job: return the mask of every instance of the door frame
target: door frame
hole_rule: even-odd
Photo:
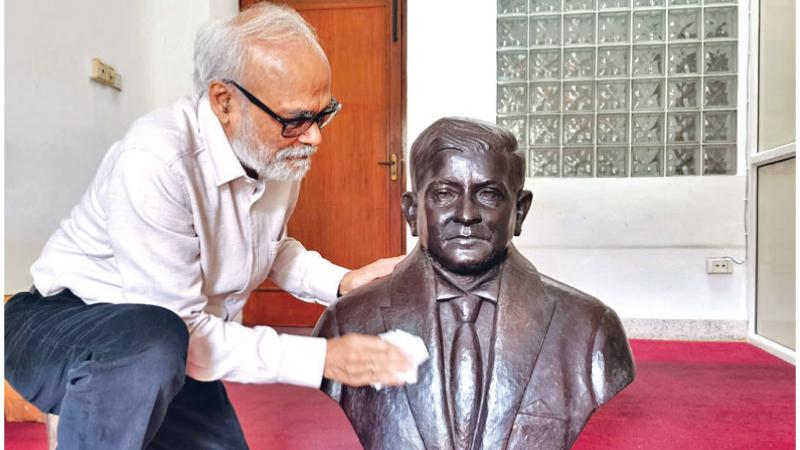
[[[407,60],[406,55],[407,43],[406,34],[407,0],[291,0],[285,4],[300,12],[324,8],[339,9],[377,7],[386,8],[385,25],[390,34],[386,37],[385,46],[388,69],[388,81],[385,87],[385,91],[388,102],[384,161],[390,161],[393,154],[397,156],[398,181],[389,181],[389,167],[386,167],[386,178],[388,185],[388,199],[389,223],[386,231],[389,241],[389,252],[386,256],[394,256],[407,253],[406,242],[407,237],[406,224],[401,212],[401,196],[406,188],[405,163],[406,134]],[[281,311],[279,315],[273,311],[267,312],[246,306],[239,319],[247,326],[264,325],[286,327],[304,327],[313,326],[325,306],[318,303],[302,303],[281,289],[267,278],[251,295],[248,305],[263,301],[270,295],[270,301],[291,302],[293,308]],[[240,11],[263,0],[238,0]],[[280,308],[280,303],[276,303],[274,308]]]
[[[758,151],[759,111],[759,77],[760,59],[759,54],[760,8],[761,0],[751,0],[750,4],[748,45],[749,50],[747,78],[748,82],[746,162],[747,190],[747,250],[748,259],[747,270],[747,291],[748,342],[792,364],[796,364],[796,351],[782,345],[756,333],[757,246],[758,168],[773,163],[796,156],[796,141],[765,151]]]

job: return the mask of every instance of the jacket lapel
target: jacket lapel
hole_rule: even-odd
[[[404,387],[410,408],[426,449],[437,449],[448,450],[453,449],[445,400],[445,388],[443,382],[444,369],[442,355],[441,335],[435,291],[435,282],[432,267],[418,245],[412,252],[397,268],[390,289],[390,306],[381,307],[386,330],[400,329],[420,337],[424,341],[431,358],[419,367],[418,382]]]
[[[488,387],[484,399],[480,421],[484,433],[476,440],[474,448],[493,449],[502,449],[506,446],[515,417],[537,360],[556,305],[544,292],[537,270],[510,244],[501,277],[492,350],[490,354]]]

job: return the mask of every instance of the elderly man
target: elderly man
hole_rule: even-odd
[[[252,291],[267,277],[299,298],[327,303],[360,285],[391,272],[398,259],[382,260],[353,272],[334,265],[287,236],[286,226],[323,129],[340,109],[332,95],[330,67],[312,29],[292,9],[264,4],[209,26],[198,34],[195,53],[197,94],[137,120],[125,136],[110,149],[85,195],[50,239],[32,269],[34,288],[11,299],[5,309],[5,376],[17,390],[43,411],[60,415],[59,448],[76,449],[187,448],[191,449],[248,448],[221,380],[255,383],[281,382],[318,387],[323,376],[354,386],[377,382],[398,385],[396,373],[406,369],[408,362],[400,350],[371,335],[327,339],[281,335],[269,327],[246,327],[235,321]]]
[[[532,202],[532,194],[524,189],[524,159],[512,134],[492,124],[467,119],[449,118],[435,122],[418,137],[411,148],[412,191],[403,195],[402,209],[414,235],[419,235],[419,245],[391,275],[350,293],[328,308],[315,329],[315,335],[332,337],[354,332],[375,334],[398,328],[423,338],[431,359],[420,367],[418,383],[399,389],[352,388],[327,379],[322,388],[340,403],[366,449],[441,449],[445,450],[562,449],[572,445],[589,416],[633,380],[634,368],[628,343],[617,315],[600,301],[539,273],[510,243],[513,236],[518,235]]]

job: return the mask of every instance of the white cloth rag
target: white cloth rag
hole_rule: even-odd
[[[401,380],[408,384],[413,384],[417,382],[419,365],[429,359],[429,353],[423,341],[420,337],[411,334],[402,330],[395,329],[378,335],[380,338],[400,348],[412,362],[413,367],[398,375]],[[383,385],[379,383],[373,383],[372,386],[377,390],[383,389]]]

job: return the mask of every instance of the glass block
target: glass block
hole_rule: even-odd
[[[499,52],[497,56],[497,81],[527,81],[527,53],[524,51],[516,51],[514,52]]]
[[[613,48],[608,48],[604,47],[598,49],[598,63],[597,76],[601,78],[604,77],[620,77],[628,75],[628,59],[629,47]]]
[[[627,114],[599,114],[597,117],[597,144],[616,144],[618,145],[627,143],[628,134],[627,129]]]
[[[675,78],[669,80],[668,95],[668,105],[670,109],[693,108],[697,108],[699,105],[700,82],[699,78]]]
[[[522,147],[527,145],[527,116],[514,116],[512,117],[501,117],[497,118],[497,125],[509,131],[514,134],[517,140],[518,146]]]
[[[725,174],[736,175],[736,145],[729,145],[727,146],[703,146],[703,175],[721,175]]]
[[[593,125],[594,117],[591,115],[581,115],[577,116],[564,116],[564,144],[578,144],[589,145],[593,144],[594,130]]]
[[[535,148],[530,150],[530,175],[534,177],[559,177],[559,148]]]
[[[530,19],[530,42],[532,46],[551,46],[560,45],[561,41],[561,23],[560,16],[532,16]]]
[[[671,10],[669,10],[669,40],[697,39],[699,35],[701,16],[701,12],[699,8]]]
[[[664,11],[648,11],[646,12],[633,12],[633,40],[636,42],[659,41],[663,41],[665,36],[664,31]]]
[[[599,0],[598,5],[600,9],[624,8],[628,8],[628,0]]]
[[[667,156],[666,161],[666,172],[668,176],[683,175],[695,175],[699,174],[699,156],[700,150],[699,146],[677,146],[675,147],[668,147],[666,151]]]
[[[598,20],[598,43],[619,43],[628,42],[629,22],[629,17],[628,13],[600,13]]]
[[[704,142],[735,142],[736,138],[736,111],[728,112],[704,112]]]
[[[705,62],[705,73],[730,72],[736,72],[737,68],[737,44],[734,42],[713,42],[704,44]]]
[[[561,75],[561,54],[560,50],[535,50],[530,52],[531,76],[532,80],[553,79],[560,79]]]
[[[631,175],[635,177],[662,176],[663,147],[633,147],[631,153]]]
[[[632,98],[633,102],[632,109],[636,111],[651,110],[663,110],[664,94],[663,81],[658,79],[654,80],[648,79],[646,80],[633,80],[632,85]]]
[[[529,142],[533,145],[559,145],[560,129],[560,121],[559,116],[530,116],[530,129]]]
[[[736,31],[737,15],[737,11],[736,7],[720,7],[718,8],[706,8],[704,11],[704,34],[706,38],[735,38],[737,35]]]
[[[564,0],[564,9],[566,12],[573,11],[591,11],[595,9],[594,0]]]
[[[736,108],[736,99],[737,95],[736,88],[736,77],[722,77],[718,78],[706,77],[704,85],[704,106],[712,108],[721,107]]]
[[[664,0],[634,0],[632,5],[636,8],[645,7],[652,7],[663,6],[664,4]]]
[[[564,83],[563,107],[564,111],[584,111],[589,112],[594,110],[594,82],[583,82],[581,83]]]
[[[663,114],[632,114],[632,142],[635,144],[661,144],[663,141]]]
[[[498,6],[498,14],[527,14],[527,0],[498,0],[497,4]]]
[[[544,84],[530,84],[531,100],[530,104],[531,112],[553,112],[558,113],[560,110],[560,83],[548,83]]]
[[[608,148],[597,148],[597,177],[627,177],[627,160],[628,152],[626,147],[612,147]]]
[[[589,48],[585,49],[564,49],[564,78],[582,78],[593,77],[595,72],[594,68],[595,56],[595,52],[594,48]]]
[[[632,74],[634,77],[641,76],[648,76],[663,75],[664,72],[665,50],[664,46],[634,46],[632,53]]]
[[[628,81],[611,81],[607,82],[599,82],[597,86],[597,98],[598,110],[603,111],[607,111],[626,110],[628,101]]]
[[[669,0],[669,4],[670,6],[689,5],[698,5],[700,4],[700,0]]]
[[[669,46],[669,74],[698,74],[698,56],[700,53],[700,44],[677,44]]]
[[[698,142],[699,138],[698,128],[699,122],[699,113],[668,113],[668,142],[673,143]]]
[[[563,148],[563,177],[592,177],[593,173],[593,150],[590,146],[589,148]]]
[[[508,114],[519,113],[523,114],[526,112],[527,88],[526,84],[514,84],[510,85],[499,85],[497,92],[497,114]]]
[[[530,0],[530,7],[529,11],[532,13],[543,12],[559,12],[561,9],[561,0]]]
[[[580,44],[594,44],[595,29],[594,14],[581,14],[575,15],[564,16],[565,35],[564,40],[565,45]]]
[[[527,47],[527,18],[500,18],[498,21],[498,26],[497,35],[498,39],[497,44],[498,49],[511,48]]]

